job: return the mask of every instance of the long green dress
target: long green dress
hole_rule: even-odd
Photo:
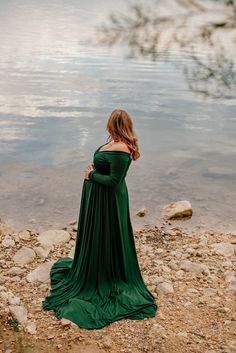
[[[125,178],[132,159],[129,153],[120,151],[99,151],[103,144],[95,152],[93,161],[95,170],[89,173],[89,180],[84,180],[82,192],[74,259],[67,257],[59,259],[53,264],[50,274],[51,280],[51,293],[42,303],[44,310],[54,310],[57,319],[66,318],[83,328],[97,329],[115,321],[126,318],[133,319],[142,319],[148,317],[154,317],[158,308],[152,295],[145,285],[141,275],[136,253],[132,227],[130,219],[128,193]]]

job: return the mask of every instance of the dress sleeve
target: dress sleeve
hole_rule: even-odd
[[[109,159],[110,169],[110,173],[109,175],[105,175],[95,170],[91,171],[89,174],[89,179],[99,183],[107,186],[114,187],[118,185],[123,179],[124,178],[127,171],[127,166],[128,162],[127,158],[121,157],[121,156],[112,157],[110,161]]]

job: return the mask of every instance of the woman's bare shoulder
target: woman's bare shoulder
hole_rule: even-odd
[[[112,150],[118,151],[121,151],[130,153],[130,151],[127,145],[123,142],[116,142],[114,145],[113,143]]]

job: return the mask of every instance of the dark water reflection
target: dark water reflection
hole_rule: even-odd
[[[110,4],[101,0],[95,1],[91,4],[72,0],[46,2],[5,0],[0,3],[1,42],[0,74],[0,217],[18,227],[33,226],[43,229],[52,226],[62,226],[72,218],[77,218],[83,178],[83,172],[97,146],[106,141],[105,125],[107,117],[114,107],[122,107],[130,112],[134,119],[142,151],[142,159],[132,164],[127,180],[129,186],[132,218],[135,224],[139,223],[134,214],[143,205],[151,210],[145,221],[156,222],[160,217],[160,207],[175,200],[188,199],[193,204],[194,216],[189,224],[208,224],[219,227],[235,227],[236,187],[236,106],[233,45],[233,25],[222,35],[223,41],[210,45],[214,38],[213,34],[204,41],[202,34],[191,41],[192,30],[191,23],[186,24],[188,36],[183,36],[181,30],[175,32],[174,44],[165,38],[149,50],[136,51],[119,31],[122,41],[111,49],[103,39],[103,44],[97,45],[97,36],[101,41],[101,32],[94,31],[100,23],[106,23],[107,29],[111,23],[107,19],[110,12],[119,11],[120,17],[124,10],[128,19],[133,12],[127,12],[125,3]],[[156,30],[169,34],[169,27],[153,20],[151,32],[154,38]],[[144,21],[137,31],[140,39],[149,37]],[[205,13],[198,16],[197,21],[206,17]],[[221,50],[221,44],[227,45],[227,50]],[[206,67],[214,72],[208,73]],[[148,39],[144,43],[148,48]],[[96,40],[88,41],[88,37]]]

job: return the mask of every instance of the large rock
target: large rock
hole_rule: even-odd
[[[69,232],[62,230],[47,230],[49,231],[45,231],[39,234],[37,238],[40,244],[45,248],[50,248],[53,246],[57,246],[57,245],[66,243],[70,240],[70,236]]]
[[[28,282],[44,283],[50,280],[50,271],[52,266],[55,261],[53,260],[54,261],[49,261],[44,263],[40,265],[35,269],[28,274],[26,278]]]
[[[195,263],[188,260],[181,261],[180,268],[186,271],[198,274],[204,273],[205,274],[209,274],[209,271],[208,267],[204,264],[199,263]]]
[[[221,255],[227,257],[233,256],[234,254],[234,245],[230,244],[231,243],[219,242],[221,243],[217,243],[211,244],[211,246],[216,254]]]
[[[27,322],[27,309],[25,307],[16,305],[17,306],[10,305],[9,308],[9,310],[12,316],[23,326],[25,326]]]
[[[165,218],[169,219],[187,217],[192,216],[193,211],[192,208],[192,207],[189,201],[184,200],[182,201],[174,202],[163,207],[163,214]]]
[[[18,250],[16,254],[14,255],[13,260],[15,264],[15,265],[19,266],[23,266],[27,264],[32,262],[35,258],[35,252],[30,248],[26,247],[23,247],[19,250]]]

